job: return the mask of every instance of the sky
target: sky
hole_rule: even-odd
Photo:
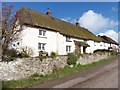
[[[52,12],[52,16],[73,24],[75,24],[76,20],[79,19],[80,25],[81,27],[85,27],[86,28],[96,35],[106,35],[117,41],[118,41],[118,3],[116,2],[25,2],[11,2],[7,3],[10,4],[14,5],[14,10],[18,10],[20,7],[24,6],[31,9],[35,10],[42,13],[46,13],[48,7],[51,11]]]

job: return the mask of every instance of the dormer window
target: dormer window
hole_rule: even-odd
[[[39,35],[42,36],[46,36],[46,31],[40,30],[39,28]]]
[[[66,35],[66,40],[67,42],[71,42],[71,38],[67,36]]]

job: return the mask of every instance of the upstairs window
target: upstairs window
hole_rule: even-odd
[[[39,30],[39,35],[44,36],[46,36],[46,31],[40,30]]]
[[[71,38],[67,36],[66,35],[66,40],[67,42],[71,42]]]
[[[38,49],[41,50],[45,50],[45,45],[47,44],[43,43],[38,43]]]
[[[66,52],[70,52],[71,50],[71,46],[66,46]]]

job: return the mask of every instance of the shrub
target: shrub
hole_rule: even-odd
[[[76,53],[69,53],[67,54],[68,58],[67,61],[68,65],[75,65],[76,63],[76,62],[80,56],[75,54]]]
[[[41,61],[46,58],[48,57],[45,56],[40,56],[38,57],[40,61]]]
[[[58,55],[54,52],[51,52],[51,55],[49,55],[53,58],[57,56]]]
[[[39,54],[39,56],[48,56],[48,52],[44,51],[40,51]]]
[[[25,58],[29,57],[29,56],[26,51],[21,51],[23,52],[19,53],[19,57],[21,58]]]
[[[112,54],[110,55],[117,55],[117,53],[118,52],[114,51],[109,52]]]
[[[13,49],[9,49],[4,52],[3,53],[2,60],[5,61],[12,61],[14,59],[12,58],[18,57],[17,52],[17,51]]]

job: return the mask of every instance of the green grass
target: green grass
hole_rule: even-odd
[[[63,69],[56,71],[55,71],[52,73],[48,75],[44,76],[40,76],[36,74],[33,75],[26,79],[16,80],[7,81],[3,82],[3,88],[4,90],[8,88],[21,88],[28,87],[35,84],[40,83],[42,83],[48,80],[54,79],[58,77],[62,77],[68,75],[78,72],[80,72],[80,70],[86,69],[92,67],[97,66],[95,65],[106,63],[110,61],[110,60],[114,60],[117,56],[112,56],[110,57],[109,57],[105,59],[103,59],[97,62],[91,63],[93,64],[81,65],[76,65],[75,67],[71,68],[68,66],[67,66]]]

